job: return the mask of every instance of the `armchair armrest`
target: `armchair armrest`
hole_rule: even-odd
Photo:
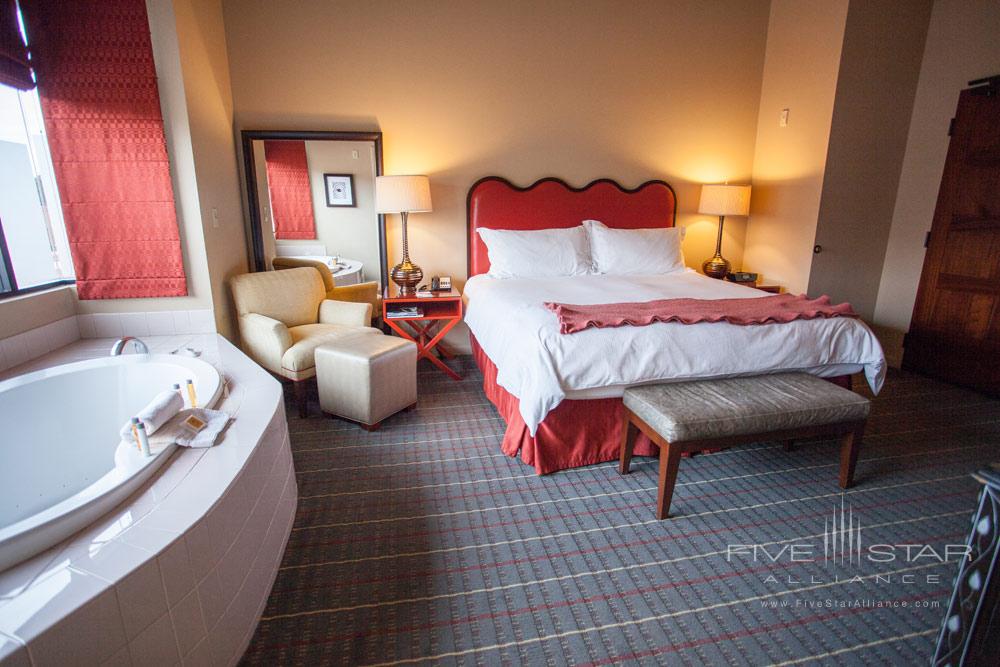
[[[240,331],[244,349],[256,361],[270,370],[280,372],[282,355],[292,346],[292,338],[287,326],[278,320],[255,313],[248,313],[240,317]]]
[[[368,303],[356,303],[326,299],[321,302],[319,313],[319,322],[325,324],[336,324],[350,326],[367,327],[371,322],[372,306]]]
[[[331,300],[359,303],[369,303],[372,307],[372,317],[380,317],[382,312],[380,301],[380,287],[378,282],[372,281],[351,285],[337,286],[327,291],[327,298]]]

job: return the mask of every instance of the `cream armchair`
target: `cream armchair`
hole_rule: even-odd
[[[320,273],[311,267],[246,274],[232,278],[230,284],[237,312],[242,349],[260,365],[280,377],[293,381],[300,415],[306,415],[306,381],[316,376],[314,352],[319,345],[360,334],[381,334],[380,330],[369,327],[372,309],[371,304],[329,300]]]
[[[322,261],[290,257],[274,257],[272,261],[272,267],[276,270],[305,267],[315,268],[321,275],[326,293],[326,298],[332,300],[370,304],[372,308],[372,318],[380,318],[382,312],[379,283],[372,281],[352,285],[336,286],[330,267]]]

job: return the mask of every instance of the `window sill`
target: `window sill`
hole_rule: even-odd
[[[61,287],[75,285],[76,280],[70,279],[56,281],[26,288],[21,288],[4,292],[0,292],[0,302],[16,297],[44,291]]]

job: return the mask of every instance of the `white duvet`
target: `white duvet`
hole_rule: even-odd
[[[562,400],[621,396],[627,386],[651,382],[799,370],[827,378],[863,370],[873,392],[879,392],[885,376],[885,358],[875,335],[861,320],[850,318],[799,320],[787,323],[738,327],[727,323],[667,323],[586,330],[575,334],[560,334],[556,315],[544,307],[545,301],[579,304],[635,302],[684,297],[710,299],[768,296],[765,292],[709,278],[689,269],[663,275],[649,276],[590,275],[552,278],[497,279],[482,275],[471,278],[465,285],[466,322],[479,344],[498,368],[498,384],[519,399],[521,415],[534,436],[538,425]]]

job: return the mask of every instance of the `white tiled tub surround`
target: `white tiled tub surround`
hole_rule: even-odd
[[[70,344],[82,338],[118,338],[126,334],[137,337],[206,334],[216,333],[214,314],[211,309],[118,313],[81,314],[65,318],[5,339],[0,339],[0,371],[12,368]]]
[[[0,661],[3,665],[148,664],[233,665],[244,652],[268,597],[293,521],[298,498],[280,384],[222,338],[213,334],[144,338],[154,351],[168,351],[189,346],[203,351],[202,358],[216,366],[229,381],[229,392],[217,407],[237,417],[217,446],[206,450],[180,449],[164,466],[162,472],[119,507],[71,539],[0,574]],[[83,340],[17,369],[17,373],[105,354],[112,340]]]
[[[15,367],[26,362],[73,343],[81,338],[77,316],[70,316],[34,329],[0,340],[0,371]]]
[[[147,336],[171,335],[206,334],[217,332],[212,309],[161,311],[148,312],[77,314],[81,338],[116,338],[125,335],[140,337]]]

